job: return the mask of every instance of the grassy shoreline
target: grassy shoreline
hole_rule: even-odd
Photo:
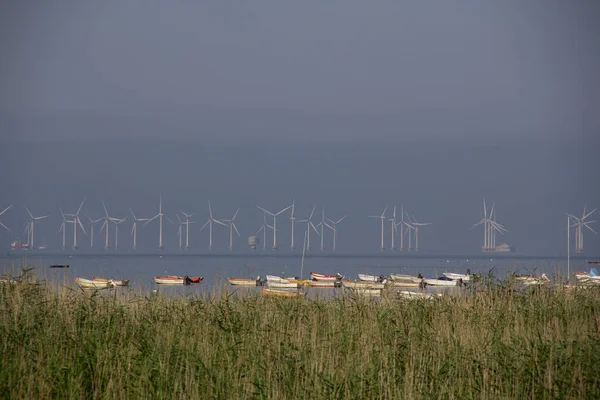
[[[44,283],[0,284],[0,395],[4,398],[280,398],[600,398],[600,292],[597,288],[572,290],[539,288],[519,293],[508,285],[493,285],[478,293],[440,298],[433,301],[384,298],[376,302],[367,299],[344,297],[329,299],[275,299],[253,294],[231,296],[224,292],[207,296],[173,298],[157,295],[147,297],[133,291],[97,294],[65,289],[57,292]]]

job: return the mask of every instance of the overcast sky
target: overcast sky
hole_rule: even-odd
[[[422,232],[422,247],[442,251],[476,251],[482,236],[467,229],[481,217],[481,197],[498,202],[498,218],[509,230],[507,240],[526,253],[558,254],[564,246],[563,212],[583,212],[583,206],[600,207],[600,112],[600,49],[598,45],[600,9],[599,1],[343,1],[286,2],[114,1],[3,1],[0,7],[0,208],[16,204],[1,220],[19,231],[24,219],[23,203],[56,215],[59,203],[72,208],[86,195],[91,213],[101,212],[100,200],[108,200],[123,214],[132,205],[151,213],[158,193],[164,191],[172,214],[181,206],[204,214],[208,198],[231,213],[242,206],[243,240],[260,226],[261,214],[254,209],[257,202],[275,208],[297,197],[305,213],[316,202],[338,215],[350,214],[339,246],[349,251],[360,245],[366,250],[378,249],[377,222],[365,217],[381,211],[385,204],[407,203],[419,218],[435,223]],[[40,230],[55,247],[59,220]],[[587,232],[586,247],[600,253],[600,237]],[[0,232],[0,243],[8,243],[16,234]]]

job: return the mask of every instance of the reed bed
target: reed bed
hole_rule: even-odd
[[[224,291],[209,296],[172,298],[160,295],[148,295],[120,289],[101,293],[67,289],[57,290],[29,278],[17,283],[0,285],[0,398],[213,398],[224,399],[359,398],[599,398],[600,390],[600,292],[595,288],[573,290],[540,288],[517,292],[509,285],[491,284],[476,292],[430,300],[403,300],[388,296],[375,300],[342,296],[329,299],[293,299],[264,297],[257,293],[232,295]]]

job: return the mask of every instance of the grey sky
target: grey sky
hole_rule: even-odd
[[[462,1],[197,2],[129,1],[4,1],[0,7],[0,205],[26,203],[56,215],[58,203],[73,208],[82,196],[87,196],[91,213],[100,213],[102,198],[123,215],[132,204],[151,214],[158,191],[164,191],[174,213],[178,207],[201,213],[209,198],[232,213],[240,205],[244,237],[259,228],[261,215],[254,207],[256,203],[275,208],[295,196],[304,212],[314,203],[323,204],[335,214],[350,213],[339,247],[377,249],[377,222],[366,218],[390,202],[405,203],[421,218],[436,223],[423,234],[423,247],[438,250],[476,251],[482,235],[467,230],[480,216],[481,196],[498,202],[499,219],[510,231],[508,240],[526,253],[559,253],[564,234],[560,229],[565,211],[577,212],[586,204],[599,207],[600,47],[597,43],[600,3],[596,1]],[[16,227],[23,222],[21,207],[5,217]],[[587,235],[586,247],[600,252],[599,237]],[[55,241],[55,221],[47,224],[48,241]],[[12,237],[1,232],[0,243]]]

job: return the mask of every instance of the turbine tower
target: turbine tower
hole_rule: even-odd
[[[186,226],[186,243],[185,248],[187,249],[185,250],[190,249],[189,240],[189,224],[194,223],[196,222],[192,221],[191,220],[191,216],[192,218],[193,214],[188,214],[180,210],[180,213],[184,216],[185,220],[185,222],[179,221],[184,225]]]
[[[344,215],[344,216],[336,221],[334,221],[328,218],[326,218],[329,223],[325,225],[333,231],[333,244],[332,249],[335,253],[336,249],[337,237],[337,225],[345,219],[347,215]]]
[[[130,212],[131,213],[133,222],[132,227],[131,235],[133,236],[133,250],[136,250],[137,246],[137,223],[140,222],[146,222],[150,220],[150,218],[137,218],[133,212],[131,208],[130,209],[129,208]]]
[[[299,220],[298,222],[307,224],[307,226],[306,230],[307,234],[306,251],[310,251],[311,247],[310,246],[310,235],[311,227],[315,232],[315,233],[319,234],[318,230],[317,229],[311,220],[314,214],[314,213],[316,206],[315,204],[308,218],[304,220]]]
[[[31,249],[35,249],[34,244],[34,230],[35,222],[49,217],[49,215],[34,217],[30,211],[27,207],[24,207],[28,213],[30,217],[27,230],[28,230],[28,243]]]
[[[1,216],[12,207],[12,204],[7,207],[1,212],[0,211],[0,216]],[[7,231],[11,232],[11,230],[5,225],[1,222],[0,221],[0,226],[1,226],[7,230]]]
[[[62,247],[64,251],[66,248],[66,224],[69,223],[73,223],[76,221],[67,220],[65,215],[61,207],[59,206],[62,218],[62,222],[60,227],[59,229],[59,233],[63,232],[62,233]]]
[[[493,205],[488,216],[487,209],[485,199],[483,199],[483,209],[484,213],[483,217],[479,222],[472,226],[471,230],[482,224],[484,225],[484,243],[482,247],[482,252],[492,252],[496,251],[496,244],[495,236],[496,232],[503,234],[508,231],[505,228],[505,227],[495,221],[494,212],[495,206],[495,202]]]
[[[226,222],[229,228],[229,250],[232,251],[233,249],[233,231],[235,230],[236,234],[237,232],[238,237],[240,236],[239,232],[236,226],[234,221],[240,210],[238,207],[233,217],[230,219],[226,219],[222,222]]]
[[[410,222],[413,228],[415,240],[415,251],[419,252],[419,241],[418,237],[419,229],[420,226],[424,226],[431,225],[431,223],[418,223],[413,214],[411,221],[410,219]]]
[[[569,226],[575,228],[575,251],[579,253],[584,252],[584,243],[583,239],[584,227],[596,234],[598,233],[592,228],[588,225],[596,221],[586,221],[587,218],[593,214],[594,214],[597,209],[595,209],[589,212],[586,212],[587,208],[588,207],[584,206],[582,217],[575,217],[574,215],[566,214],[571,218],[574,223]]]
[[[263,250],[267,251],[266,250],[266,230],[267,228],[274,229],[272,226],[268,225],[267,221],[266,220],[266,214],[267,213],[263,212],[263,224],[256,233],[257,236],[262,230],[263,234]]]
[[[182,250],[182,228],[185,224],[181,219],[179,216],[179,214],[176,214],[176,215],[178,222],[178,232],[177,236],[179,240],[179,249]]]
[[[158,245],[159,250],[163,250],[163,219],[164,215],[162,211],[162,194],[160,194],[159,197],[159,210],[158,214],[151,218],[149,220],[145,222],[144,226],[148,224],[152,221],[157,218],[159,219],[159,247]]]
[[[399,223],[396,218],[396,205],[394,205],[392,218],[388,219],[391,223],[392,227],[391,228],[391,251],[395,251],[396,250],[395,243],[395,236],[398,232],[397,227]],[[402,227],[401,230],[402,232]]]
[[[73,249],[75,250],[78,248],[77,243],[77,226],[80,226],[85,235],[87,233],[86,232],[79,218],[79,214],[85,201],[85,198],[84,198],[75,214],[64,214],[64,216],[68,216],[73,217],[73,221],[67,221],[73,223]]]
[[[291,223],[291,250],[294,251],[295,249],[295,241],[294,243],[295,237],[295,198],[294,198],[292,203],[290,219]]]
[[[115,218],[110,220],[115,224],[115,250],[118,249],[118,226],[122,223],[126,221],[127,217],[120,219]]]
[[[272,216],[273,216],[274,221],[273,228],[273,250],[277,250],[277,238],[276,240],[277,232],[277,216],[278,216],[292,207],[292,205],[290,205],[279,211],[280,212],[273,213],[257,205],[257,207],[263,211],[264,212]]]
[[[100,218],[96,220],[93,220],[89,215],[85,214],[89,221],[90,227],[90,249],[92,249],[94,245],[94,225],[98,222],[102,221],[105,218]]]
[[[209,228],[209,250],[212,250],[213,238],[213,223],[216,223],[223,226],[226,226],[226,224],[214,218],[213,217],[211,205],[210,201],[208,201],[209,209],[209,217],[205,224],[204,224],[200,230],[201,232],[208,224]]]
[[[385,214],[387,210],[388,206],[386,205],[382,214],[380,215],[374,216],[370,216],[368,217],[375,218],[379,218],[381,221],[381,236],[380,251],[384,251],[385,250],[384,243],[384,228],[385,218]]]

